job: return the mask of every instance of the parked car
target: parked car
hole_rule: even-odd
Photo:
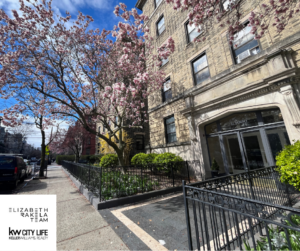
[[[38,159],[36,164],[39,165],[41,164],[41,159]]]
[[[38,161],[37,160],[36,157],[31,157],[31,161],[34,162]]]
[[[26,177],[27,175],[27,177],[31,175],[32,173],[32,166],[30,161],[28,160],[24,160],[25,163],[27,167]]]
[[[31,168],[24,162],[23,158],[15,156],[7,156],[3,155],[1,156],[0,157],[0,183],[7,184],[9,184],[13,186],[13,188],[16,188],[19,182],[23,182],[26,177],[31,174]]]

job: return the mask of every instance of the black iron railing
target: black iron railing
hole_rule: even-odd
[[[296,198],[299,196],[299,192],[290,186],[280,182],[279,176],[274,167],[269,167],[261,169],[187,185],[184,183],[183,187],[186,218],[188,233],[189,250],[249,250],[252,248],[255,250],[284,250],[280,248],[286,248],[286,250],[300,250],[300,210],[284,206],[287,205],[291,206]]]
[[[91,191],[99,196],[100,200],[101,201],[143,193],[182,185],[182,179],[189,183],[201,179],[200,165],[200,161],[191,161],[175,162],[167,164],[154,164],[143,166],[108,167],[104,168],[75,163],[67,161],[63,161],[61,165],[65,168],[85,186]]]

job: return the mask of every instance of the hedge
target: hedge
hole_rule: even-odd
[[[131,164],[133,165],[137,165],[146,166],[148,164],[152,164],[155,158],[158,154],[156,153],[151,153],[147,154],[143,153],[139,153],[135,155],[134,156],[131,160]]]
[[[277,170],[279,172],[280,176],[280,180],[285,183],[287,183],[293,186],[298,190],[300,190],[300,141],[296,141],[293,145],[286,145],[282,151],[276,156],[276,160]]]
[[[68,161],[75,161],[75,155],[57,155],[56,158],[56,163],[60,165],[61,165],[61,161],[65,160]],[[82,160],[86,160],[90,163],[92,164],[96,162],[96,158],[99,158],[98,155],[81,155],[80,158]]]
[[[119,160],[116,154],[108,154],[104,155],[101,159],[100,164],[101,167],[108,167],[117,166],[119,164]]]

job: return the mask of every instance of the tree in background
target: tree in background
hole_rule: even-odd
[[[60,129],[59,126],[62,122],[58,120],[64,118],[57,114],[53,114],[49,112],[53,103],[46,95],[39,92],[27,86],[23,88],[16,88],[10,95],[16,99],[17,103],[9,108],[4,109],[0,112],[4,114],[3,117],[3,124],[7,126],[11,126],[13,132],[17,132],[19,136],[19,134],[28,136],[28,132],[24,134],[28,125],[26,127],[25,121],[29,119],[33,119],[31,127],[34,126],[40,131],[42,140],[41,145],[41,167],[39,173],[39,177],[44,177],[44,170],[46,163],[46,159],[45,161],[46,154],[45,150],[47,145],[51,143],[58,134]],[[44,130],[55,127],[55,131],[52,130],[50,135],[48,139],[48,143],[46,143],[46,134]],[[19,133],[21,129],[23,133]]]
[[[17,125],[13,125],[13,127],[8,127],[6,130],[5,140],[5,144],[6,152],[18,153],[20,154],[24,153],[24,150],[25,144],[29,134],[32,133],[32,125],[27,123],[22,122]],[[9,126],[9,122],[8,124],[4,119],[3,121],[3,125]],[[5,115],[4,118],[5,120]]]
[[[120,165],[124,165],[124,158],[123,153],[127,143],[123,141],[123,133],[126,128],[139,127],[148,120],[145,104],[150,93],[161,88],[164,81],[164,72],[158,69],[163,58],[166,59],[174,50],[174,41],[170,38],[158,50],[157,55],[153,55],[153,40],[149,34],[149,29],[143,25],[147,18],[144,14],[139,15],[135,9],[128,11],[125,5],[121,4],[115,8],[115,14],[125,20],[114,27],[113,31],[101,30],[87,30],[94,18],[90,16],[79,13],[75,22],[70,26],[71,15],[67,12],[55,22],[51,2],[44,0],[24,4],[24,0],[20,0],[20,11],[13,10],[13,18],[9,17],[4,11],[0,9],[0,66],[0,93],[3,98],[9,98],[17,90],[29,88],[45,96],[53,105],[47,108],[49,114],[58,114],[73,122],[79,121],[86,130],[102,139],[113,148],[118,156]],[[94,122],[101,122],[107,129],[108,134],[102,134],[93,127]],[[110,40],[110,36],[114,36],[114,40]],[[151,63],[146,66],[146,60]]]
[[[241,21],[243,9],[242,3],[246,0],[200,0],[196,1],[180,0],[165,0],[169,3],[173,4],[173,10],[186,11],[189,19],[189,25],[195,25],[195,27],[199,27],[198,32],[204,32],[204,35],[199,38],[195,38],[197,42],[205,41],[207,37],[215,26],[227,29],[228,37],[229,40],[232,44],[236,33],[244,28],[244,27]],[[252,26],[251,33],[255,35],[255,39],[260,39],[267,31],[270,27],[275,27],[277,32],[280,33],[285,29],[291,19],[299,14],[300,4],[300,0],[271,0],[267,1],[257,0],[250,0],[253,7],[249,19],[249,24],[247,25]]]
[[[69,127],[67,131],[65,130],[59,133],[51,143],[50,146],[50,150],[56,153],[64,153],[68,151],[72,152],[75,156],[75,162],[78,162],[82,153],[84,142],[86,140],[94,135],[89,132],[86,129],[85,131],[84,127],[78,122],[73,125],[69,126]]]

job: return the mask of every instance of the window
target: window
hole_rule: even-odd
[[[87,148],[86,151],[86,155],[90,155],[90,148]]]
[[[188,43],[193,42],[193,40],[202,32],[198,32],[198,27],[195,26],[195,24],[189,25],[189,22],[186,23],[187,39]]]
[[[163,0],[155,0],[155,8],[157,8],[160,4],[162,1]]]
[[[91,143],[91,138],[88,138],[87,140],[87,144],[90,145]]]
[[[162,62],[161,67],[165,65],[165,64],[169,62],[169,58],[166,59],[162,58],[161,60]]]
[[[236,1],[234,0],[223,0],[222,5],[223,10],[227,11],[230,10],[231,10],[231,5]]]
[[[170,117],[165,119],[165,123],[166,137],[166,142],[168,143],[172,143],[177,141],[176,134],[175,122],[174,115]]]
[[[165,26],[164,17],[162,16],[157,23],[157,33],[158,37],[165,29]]]
[[[258,41],[254,39],[255,35],[250,33],[251,29],[252,28],[248,26],[247,22],[244,29],[235,34],[235,36],[232,47],[233,55],[237,64],[241,63],[241,61],[247,58],[260,52]]]
[[[171,83],[170,78],[168,79],[164,82],[162,92],[162,96],[163,102],[165,102],[170,99],[172,98],[172,94]]]
[[[144,136],[142,135],[136,135],[136,150],[144,150]]]
[[[101,131],[101,127],[99,125],[98,130],[100,134]]]
[[[207,60],[206,54],[205,54],[201,56],[201,57],[197,59],[192,63],[193,67],[194,80],[196,85],[198,85],[202,83],[204,81],[210,78],[210,75]]]

